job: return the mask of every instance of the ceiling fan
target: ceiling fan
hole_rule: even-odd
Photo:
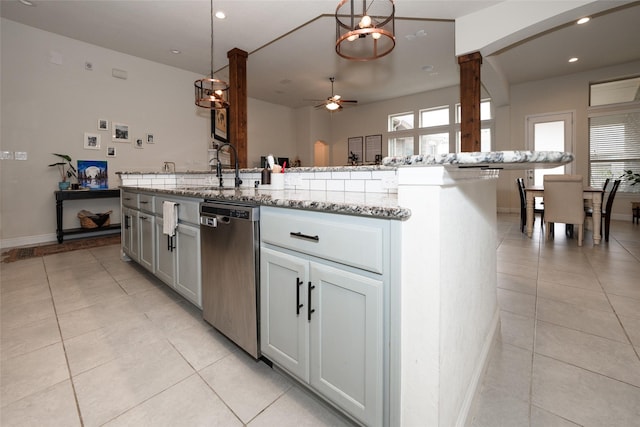
[[[323,103],[315,106],[315,108],[319,108],[323,107],[327,109],[328,111],[332,112],[341,110],[343,108],[343,104],[355,104],[359,101],[355,100],[343,100],[340,95],[334,94],[334,85],[335,77],[329,77],[331,84],[332,95],[326,99]]]

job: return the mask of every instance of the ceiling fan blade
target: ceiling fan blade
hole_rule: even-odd
[[[359,101],[355,100],[341,100],[342,103],[356,103]]]

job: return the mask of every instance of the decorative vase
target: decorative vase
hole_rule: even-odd
[[[60,190],[68,190],[70,185],[70,183],[66,181],[61,181],[63,182],[59,182],[58,185]]]

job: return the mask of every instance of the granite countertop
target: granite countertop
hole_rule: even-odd
[[[411,214],[410,210],[397,205],[397,194],[331,191],[293,190],[268,190],[242,187],[238,189],[232,188],[221,188],[211,186],[195,187],[168,186],[164,187],[132,187],[122,186],[124,190],[153,192],[178,196],[225,201],[243,202],[261,205],[310,210],[332,213],[354,215],[388,219],[403,220],[409,218]]]
[[[417,155],[402,157],[387,157],[383,159],[383,165],[399,167],[406,166],[427,166],[434,165],[450,166],[462,168],[525,169],[550,168],[569,163],[575,159],[572,153],[553,151],[496,151],[494,152],[477,152],[451,153],[439,155]]]

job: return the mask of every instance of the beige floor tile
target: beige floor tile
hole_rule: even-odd
[[[609,294],[612,294],[624,297],[632,298],[640,301],[640,280],[637,278],[640,278],[640,274],[633,279],[627,278],[620,280],[616,279],[612,280],[601,280],[603,285],[604,290]]]
[[[500,331],[500,338],[503,343],[508,344],[528,350],[533,352],[534,338],[534,328],[535,322],[534,318],[520,315],[506,311],[500,311],[500,318],[501,322]]]
[[[474,410],[470,424],[471,427],[529,427],[529,402],[517,399],[503,390],[488,388],[482,390],[477,401],[477,406]]]
[[[126,356],[119,358],[76,376],[74,380],[76,394],[85,426],[98,426],[112,419],[181,381],[195,372],[167,342],[159,342],[138,350]]]
[[[630,344],[625,344],[582,332],[538,321],[536,333],[536,353],[580,367],[590,371],[640,387],[640,360]]]
[[[159,281],[159,279],[146,275],[138,275],[125,279],[119,280],[118,283],[124,290],[127,294],[131,295],[136,293],[145,291],[155,289],[162,286],[167,286]]]
[[[52,288],[58,288],[65,289],[70,286],[75,286],[79,283],[86,283],[91,278],[94,282],[98,282],[101,280],[111,279],[110,275],[103,268],[100,263],[95,262],[79,265],[72,265],[67,268],[62,269],[51,272],[47,275]]]
[[[196,371],[198,371],[214,363],[230,354],[232,352],[240,351],[238,347],[217,331],[210,327],[205,327],[198,325],[170,333],[168,338],[175,348]]]
[[[55,317],[55,313],[52,298],[42,299],[13,304],[3,308],[0,312],[0,322],[4,328],[9,329],[27,325],[51,317]]]
[[[195,374],[154,396],[104,425],[109,427],[124,426],[172,427],[181,426],[231,427],[243,425],[240,421],[198,375]]]
[[[79,250],[66,252],[44,256],[43,258],[48,275],[49,274],[56,271],[79,266],[84,266],[90,264],[98,263],[97,259],[92,254],[90,251],[85,249],[86,250]]]
[[[501,310],[507,311],[529,317],[534,317],[536,308],[536,297],[528,294],[497,288],[497,294],[498,304]]]
[[[114,279],[118,281],[134,277],[140,275],[146,274],[146,270],[134,262],[130,261],[124,261],[120,259],[111,258],[106,260],[100,261],[102,265],[106,270]]]
[[[561,362],[537,354],[534,358],[532,397],[532,403],[563,418],[581,425],[597,426],[624,427],[635,425],[640,418],[640,389],[622,382]]]
[[[80,309],[102,302],[117,298],[126,295],[126,294],[116,281],[111,278],[100,275],[99,278],[88,277],[82,282],[77,283],[72,287],[68,286],[63,289],[52,286],[52,291],[57,313],[61,314]]]
[[[482,384],[482,390],[500,390],[503,394],[522,401],[528,401],[530,388],[532,356],[532,352],[508,344],[497,342],[490,354],[490,358]]]
[[[183,300],[181,296],[167,287],[159,287],[150,289],[136,293],[131,296],[132,300],[140,312],[148,312],[157,309],[163,305],[174,305]]]
[[[576,305],[554,300],[543,298],[538,298],[537,309],[537,319],[558,325],[614,340],[624,343],[628,343],[627,338],[619,323],[618,319],[613,312],[609,313],[604,311],[587,309]]]
[[[63,347],[60,342],[20,356],[3,360],[0,369],[1,385],[0,383],[1,395],[0,400],[3,406],[10,404],[30,395],[43,390],[53,385],[69,378]]]
[[[9,329],[2,325],[0,348],[1,359],[3,360],[21,355],[56,343],[61,342],[61,338],[56,318],[52,316],[28,324],[22,325]]]
[[[120,259],[121,255],[121,248],[120,244],[116,244],[112,245],[108,245],[89,249],[92,255],[101,262],[112,259]]]
[[[576,305],[584,308],[603,311],[613,313],[612,308],[602,290],[588,290],[575,287],[556,284],[539,280],[538,283],[538,297],[560,301],[570,304]]]
[[[65,340],[65,346],[70,370],[73,376],[89,370],[118,358],[123,357],[140,350],[144,351],[146,347],[163,339],[146,316],[140,314],[135,317],[130,317],[124,321],[115,322],[102,328]]]
[[[247,427],[270,427],[274,426],[285,427],[313,426],[316,427],[348,427],[353,425],[342,417],[338,415],[331,409],[319,402],[317,398],[311,396],[306,392],[295,386],[294,386],[250,422]]]
[[[531,411],[531,422],[530,427],[580,427],[579,425],[567,420],[560,417],[536,406],[532,404]]]
[[[30,258],[30,259],[9,263],[0,263],[0,289],[3,294],[10,291],[22,288],[22,287],[47,281],[47,276],[42,258]]]
[[[537,289],[537,283],[536,279],[532,278],[528,278],[501,273],[497,273],[497,287],[503,289],[525,293],[531,295],[536,295]]]
[[[59,426],[72,427],[81,425],[71,384],[69,380],[65,380],[43,390],[30,395],[22,399],[3,407],[0,413],[0,425],[5,427],[18,426]]]
[[[500,262],[497,267],[497,272],[507,274],[528,278],[535,279],[537,278],[537,267],[529,266],[524,266],[520,264],[509,262]]]
[[[263,363],[254,360],[244,353],[236,352],[200,371],[200,374],[205,380],[216,392],[229,408],[240,418],[242,422],[247,423],[271,404],[288,390],[291,386],[290,381]]]
[[[24,302],[42,299],[51,299],[51,294],[48,283],[45,278],[43,281],[23,286],[18,289],[2,293],[2,296],[0,300],[0,306],[2,309],[11,305],[20,304]]]
[[[177,331],[189,328],[200,328],[207,331],[210,327],[202,318],[202,311],[190,303],[185,300],[177,300],[175,304],[163,304],[148,310],[145,314],[161,332],[168,336]]]
[[[595,277],[591,269],[587,265],[587,269],[583,269],[579,272],[570,272],[557,268],[540,268],[538,278],[538,280],[550,283],[598,291],[602,290],[600,284]]]
[[[640,319],[635,317],[625,316],[619,316],[623,326],[631,341],[634,346],[640,349]]]
[[[610,302],[613,307],[615,312],[619,315],[623,316],[627,316],[640,318],[640,300],[635,299],[627,297],[624,297],[612,294],[609,294],[608,297]]]

